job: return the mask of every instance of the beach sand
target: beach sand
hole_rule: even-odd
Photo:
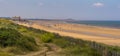
[[[59,22],[47,21],[31,21],[34,23],[30,24],[21,22],[17,22],[17,24],[22,25],[29,27],[33,27],[34,28],[43,30],[55,33],[57,33],[63,36],[69,36],[75,38],[86,40],[93,41],[101,43],[107,44],[107,45],[120,46],[120,29],[108,28],[93,26],[83,25],[79,24],[75,24],[63,23]]]

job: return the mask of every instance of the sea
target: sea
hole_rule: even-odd
[[[120,28],[120,21],[68,21],[69,23],[73,23],[82,24],[94,26],[106,27],[115,28]]]

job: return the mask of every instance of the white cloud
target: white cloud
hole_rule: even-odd
[[[41,3],[38,3],[39,6],[43,6],[45,4]]]
[[[103,3],[97,2],[98,3],[94,3],[93,6],[96,7],[103,7],[105,5]]]

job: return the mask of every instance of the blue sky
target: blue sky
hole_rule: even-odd
[[[9,17],[14,16],[20,16],[24,18],[44,18],[59,19],[63,19],[70,18],[82,20],[120,20],[120,0],[0,0],[0,16],[4,17],[11,16]]]

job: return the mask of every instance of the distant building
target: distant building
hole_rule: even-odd
[[[21,17],[19,16],[15,16],[11,18],[13,19],[11,20],[20,21],[21,21]]]

